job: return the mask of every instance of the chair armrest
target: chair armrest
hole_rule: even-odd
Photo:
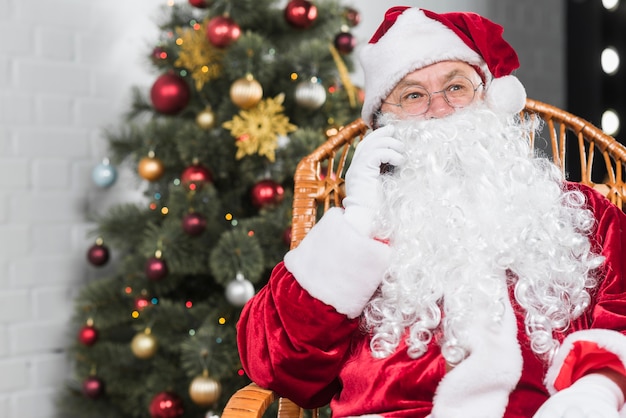
[[[266,411],[273,402],[279,401],[278,412],[278,418],[301,418],[303,415],[303,410],[294,403],[285,398],[280,398],[271,390],[264,389],[253,383],[252,383],[240,389],[230,398],[221,415],[222,418],[261,418]]]

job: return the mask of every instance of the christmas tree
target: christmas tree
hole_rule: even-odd
[[[137,186],[146,191],[144,201],[116,205],[94,219],[93,246],[86,250],[88,263],[113,273],[99,275],[83,287],[76,300],[75,331],[70,351],[75,376],[59,396],[59,414],[64,417],[217,417],[232,393],[249,382],[241,368],[237,351],[235,325],[243,305],[266,281],[271,270],[289,248],[290,234],[292,175],[299,160],[360,113],[359,91],[350,80],[355,39],[349,30],[360,22],[358,11],[335,0],[292,0],[281,5],[274,0],[190,0],[164,5],[159,37],[146,53],[155,74],[148,87],[133,89],[132,104],[122,124],[105,131],[109,147],[107,160],[93,169],[93,181],[103,188],[115,183],[117,168],[126,167],[137,174]]]

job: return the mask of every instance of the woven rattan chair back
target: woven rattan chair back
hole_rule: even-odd
[[[522,117],[541,118],[545,125],[540,138],[529,138],[533,144],[539,140],[546,142],[547,150],[552,156],[554,162],[567,174],[575,172],[578,178],[574,180],[597,189],[623,210],[626,190],[624,182],[624,170],[626,162],[626,147],[584,119],[548,104],[528,99]],[[296,247],[325,211],[334,206],[340,206],[344,195],[344,176],[351,149],[366,133],[367,127],[363,121],[358,119],[342,129],[299,163],[294,176],[294,189],[291,249]],[[254,384],[250,384],[236,393],[230,400],[222,414],[222,418],[261,418],[271,403],[279,401],[278,418],[303,418],[303,410],[292,402]],[[313,418],[319,416],[316,410],[309,412]]]

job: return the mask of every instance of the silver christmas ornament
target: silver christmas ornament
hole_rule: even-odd
[[[295,100],[298,105],[306,109],[315,110],[321,107],[326,102],[326,90],[316,77],[314,77],[309,80],[302,81],[296,86],[295,93]]]
[[[250,281],[246,279],[242,272],[238,272],[235,279],[228,283],[225,292],[226,299],[233,305],[237,307],[241,307],[254,296],[255,292],[254,287]]]

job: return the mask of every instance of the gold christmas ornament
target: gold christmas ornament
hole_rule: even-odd
[[[214,127],[215,123],[215,115],[212,110],[210,106],[207,106],[204,110],[198,113],[196,117],[196,123],[201,129],[208,130]]]
[[[158,348],[158,342],[155,337],[151,333],[151,329],[147,327],[144,331],[139,333],[135,335],[131,342],[131,349],[133,353],[137,358],[142,359],[148,359],[154,356]]]
[[[189,387],[189,394],[192,401],[197,405],[203,407],[207,407],[215,403],[219,398],[221,394],[221,383],[210,377],[206,368],[201,375],[193,379]]]
[[[205,34],[207,21],[204,21],[203,24],[193,28],[184,28],[180,27],[176,28],[176,32],[179,37],[178,43],[180,47],[179,56],[174,65],[177,67],[187,69],[191,74],[192,79],[195,81],[195,87],[199,92],[204,86],[204,84],[219,77],[223,69],[222,61],[225,52],[207,42]]]
[[[288,133],[296,130],[297,126],[290,123],[288,117],[283,114],[284,109],[283,105],[284,99],[284,94],[280,94],[274,98],[270,98],[263,100],[253,109],[240,111],[233,119],[222,124],[224,128],[229,130],[232,136],[237,139],[236,143],[237,149],[236,158],[240,159],[247,155],[252,155],[257,154],[266,157],[270,162],[275,162],[275,151],[278,146],[278,136],[286,136]]]
[[[141,159],[138,164],[138,174],[143,178],[147,180],[152,182],[157,180],[163,176],[165,170],[163,162],[159,159],[155,157],[154,152],[151,151],[148,156]]]
[[[246,76],[237,80],[231,85],[230,92],[230,97],[233,103],[242,109],[250,109],[259,103],[263,96],[263,89],[260,83],[254,78],[252,74],[248,73]]]

